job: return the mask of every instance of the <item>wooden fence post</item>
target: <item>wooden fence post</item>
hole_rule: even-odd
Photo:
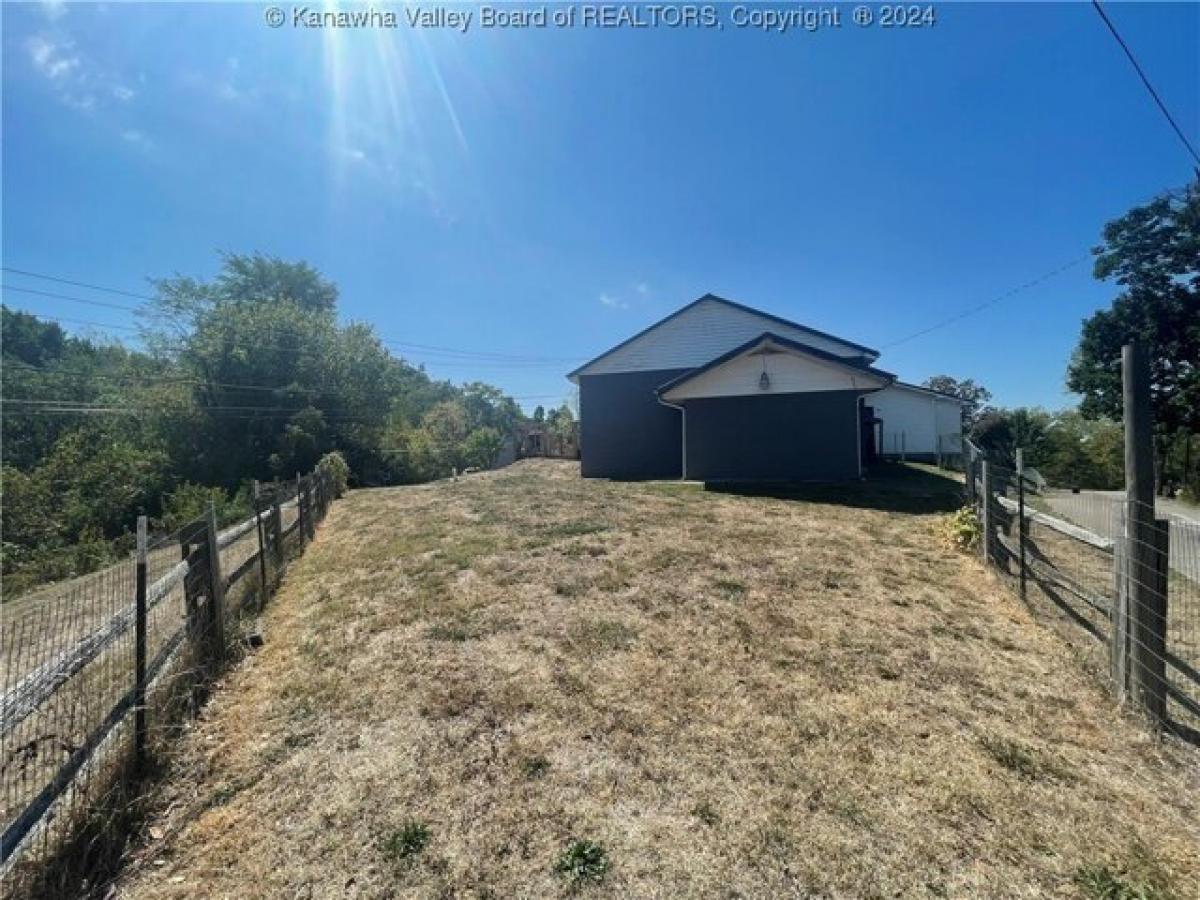
[[[1110,664],[1114,694],[1118,702],[1124,702],[1129,687],[1130,587],[1128,552],[1129,548],[1129,526],[1126,505],[1118,505],[1116,512],[1118,521],[1114,533],[1113,558],[1114,562],[1114,599],[1110,619]]]
[[[260,599],[259,604],[260,608],[264,606],[268,598],[269,584],[267,576],[265,543],[264,536],[264,528],[262,518],[262,511],[260,484],[256,478],[253,482],[253,504],[258,541],[258,549],[260,576]]]
[[[144,515],[137,518],[137,543],[135,597],[135,662],[134,705],[135,716],[134,731],[134,754],[136,771],[144,771],[147,732],[145,701],[147,661],[147,519]]]
[[[281,574],[285,563],[284,554],[282,516],[281,505],[278,492],[275,492],[271,515],[273,538],[273,550],[275,559],[277,580]]]
[[[1122,347],[1127,526],[1131,672],[1133,697],[1157,723],[1165,719],[1165,583],[1160,583],[1162,543],[1155,516],[1153,445],[1149,363],[1144,346],[1136,341]]]
[[[1023,449],[1017,448],[1016,453],[1018,491],[1018,525],[1017,532],[1018,544],[1019,590],[1020,597],[1024,600],[1027,594],[1026,541],[1025,481]]]
[[[298,521],[297,529],[301,545],[305,543],[305,521],[303,497],[301,474],[297,471],[296,476],[296,497]]]
[[[991,510],[991,475],[988,462],[985,458],[981,463],[982,477],[980,508],[981,533],[981,553],[983,562],[986,566],[990,560],[990,542],[992,521]]]
[[[966,495],[968,503],[974,504],[976,499],[975,473],[976,459],[973,446],[969,441],[964,449],[964,465],[966,485]]]
[[[216,668],[223,662],[225,655],[225,620],[224,587],[218,543],[218,529],[214,503],[210,502],[207,520],[207,541],[209,561],[209,601],[212,606],[208,619],[210,634],[212,662]]]

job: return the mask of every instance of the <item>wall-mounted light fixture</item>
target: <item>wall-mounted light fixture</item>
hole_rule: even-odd
[[[758,383],[761,390],[768,390],[770,387],[770,379],[768,373],[764,370],[760,376]]]

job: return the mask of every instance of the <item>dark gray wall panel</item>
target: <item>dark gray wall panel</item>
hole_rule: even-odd
[[[581,453],[581,470],[584,477],[603,477],[629,480],[680,477],[682,464],[682,429],[679,410],[659,404],[655,391],[658,386],[688,370],[671,369],[665,370],[586,376],[580,377]]]
[[[858,391],[832,391],[805,393],[686,400],[687,454],[687,478],[709,481],[833,481],[858,478]]]

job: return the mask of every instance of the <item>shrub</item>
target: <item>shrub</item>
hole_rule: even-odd
[[[981,538],[982,528],[978,515],[972,507],[965,506],[955,512],[942,517],[935,525],[935,533],[941,542],[950,548],[965,551],[977,547]]]
[[[342,454],[336,450],[323,455],[317,465],[317,469],[327,473],[331,478],[335,492],[335,496],[340,497],[346,491],[350,474],[350,468]]]
[[[490,427],[483,427],[474,430],[468,434],[464,442],[462,451],[463,459],[468,465],[484,469],[489,469],[494,465],[503,445],[503,438],[497,429]]]
[[[609,866],[606,850],[601,845],[585,840],[576,840],[567,846],[559,856],[554,866],[555,872],[565,877],[567,881],[573,885],[577,885],[587,881],[600,882]]]
[[[214,508],[218,525],[224,525],[251,515],[251,506],[247,493],[244,489],[231,498],[221,487],[208,487],[191,483],[184,483],[171,493],[164,496],[163,503],[162,525],[168,531],[173,531],[194,520],[207,516],[210,505]]]

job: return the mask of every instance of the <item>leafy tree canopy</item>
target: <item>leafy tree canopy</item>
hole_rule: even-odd
[[[948,375],[936,375],[925,380],[922,387],[953,396],[965,401],[962,410],[964,428],[969,429],[973,426],[985,410],[992,397],[991,392],[971,379],[960,380]]]
[[[1095,249],[1094,275],[1101,280],[1112,280],[1122,288],[1109,309],[1098,311],[1084,321],[1079,344],[1068,367],[1068,388],[1082,395],[1081,412],[1089,418],[1122,416],[1121,346],[1136,338],[1146,345],[1151,364],[1151,390],[1160,455],[1165,451],[1165,436],[1184,431],[1190,434],[1200,430],[1200,181],[1177,193],[1167,193],[1105,225],[1102,244]]]

